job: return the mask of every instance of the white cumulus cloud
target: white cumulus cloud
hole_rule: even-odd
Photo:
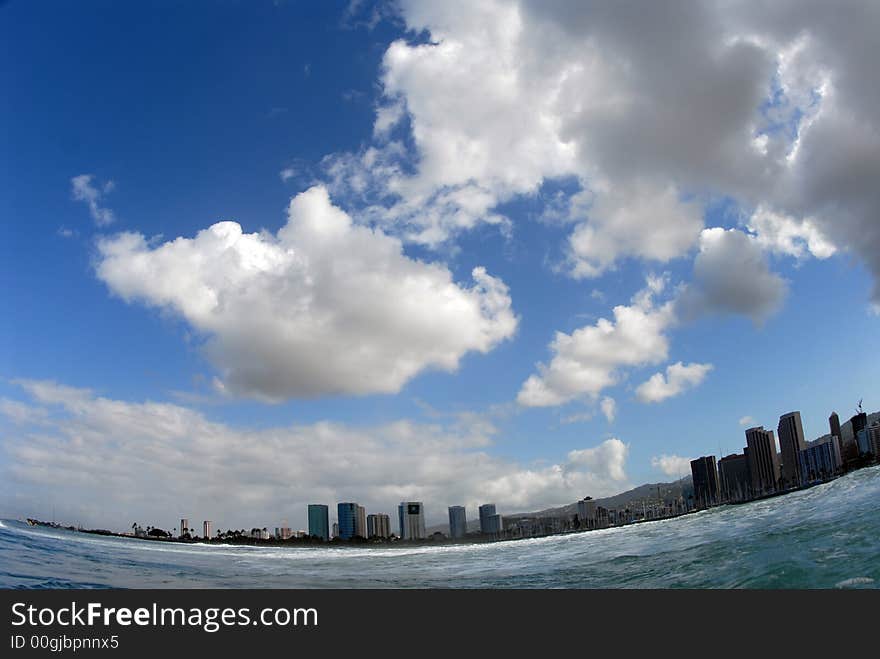
[[[747,228],[754,234],[759,245],[767,250],[799,258],[809,254],[820,259],[830,258],[836,251],[835,246],[828,241],[815,221],[809,218],[801,220],[774,212],[764,207],[759,207],[748,221]]]
[[[569,237],[568,245],[571,274],[576,277],[593,277],[602,274],[620,258],[631,256],[662,263],[686,254],[695,242],[703,226],[702,207],[693,201],[683,202],[674,188],[639,183],[634,185],[622,184],[597,195],[587,211],[578,212],[576,196],[569,217],[589,220],[578,223]]]
[[[398,239],[353,223],[348,215],[332,204],[324,187],[314,187],[290,200],[287,224],[274,235],[266,232],[247,234],[237,222],[219,222],[190,238],[180,237],[155,246],[140,234],[124,233],[102,239],[98,245],[97,275],[117,296],[175,312],[205,337],[204,352],[220,372],[222,385],[231,393],[274,400],[330,394],[394,393],[425,369],[456,370],[463,355],[471,351],[484,353],[515,334],[517,323],[506,285],[480,267],[473,269],[471,286],[457,285],[447,267],[407,258]]]
[[[576,399],[584,398],[594,400],[605,389],[619,383],[622,368],[663,362],[668,356],[669,342],[665,332],[674,324],[673,302],[656,305],[652,296],[663,290],[663,279],[649,279],[648,287],[635,296],[630,305],[618,305],[613,309],[614,319],[600,318],[595,324],[580,328],[569,334],[558,332],[550,347],[553,357],[549,364],[538,364],[538,373],[531,375],[521,387],[517,399],[521,405],[529,407],[557,406]]]
[[[695,387],[701,384],[713,366],[709,364],[692,363],[688,364],[678,362],[668,366],[665,373],[655,373],[648,380],[637,387],[636,392],[637,397],[643,402],[650,403],[660,402],[668,398],[676,396],[691,388]]]
[[[666,476],[677,478],[690,475],[691,472],[690,465],[691,458],[688,458],[675,455],[671,455],[661,454],[663,455],[651,457],[651,466],[663,472]]]

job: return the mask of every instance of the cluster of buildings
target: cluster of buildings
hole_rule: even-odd
[[[605,528],[674,517],[690,512],[693,508],[681,493],[683,488],[679,489],[677,493],[669,492],[661,493],[658,488],[656,495],[632,500],[618,508],[607,508],[600,505],[590,497],[586,497],[575,504],[575,511],[573,515],[520,515],[505,521],[503,537],[507,539],[534,537]]]
[[[715,456],[704,456],[691,461],[695,507],[702,508],[725,503],[736,503],[764,497],[828,481],[861,464],[880,458],[880,421],[876,421],[869,427],[867,414],[860,409],[842,429],[838,413],[833,412],[829,418],[829,433],[809,442],[805,440],[800,412],[794,411],[781,416],[777,427],[778,443],[773,431],[760,426],[745,430],[746,444],[742,453],[727,455],[716,462]]]
[[[232,529],[225,531],[217,530],[214,536],[213,522],[209,520],[202,521],[201,538],[206,539],[234,540],[238,539],[267,540],[274,538],[280,540],[287,540],[291,538],[306,538],[309,534],[304,530],[295,531],[286,526],[275,527],[273,535],[266,527],[247,530],[243,529],[239,530]],[[181,539],[194,539],[199,537],[199,528],[190,526],[188,518],[181,518],[177,537]],[[142,529],[138,526],[135,530],[134,535],[140,537]]]
[[[466,508],[460,504],[448,508],[448,537],[454,541],[466,538],[491,540],[530,537],[613,526],[672,517],[719,504],[738,503],[774,495],[828,481],[852,469],[880,460],[880,414],[873,414],[871,424],[859,405],[858,412],[843,426],[836,412],[829,417],[829,433],[809,442],[805,440],[800,412],[794,411],[781,416],[775,433],[760,426],[745,430],[746,445],[741,453],[730,454],[717,460],[713,454],[690,461],[693,493],[686,498],[684,488],[662,495],[659,488],[647,498],[629,502],[619,509],[606,509],[588,496],[577,502],[575,515],[520,515],[506,520],[497,512],[495,503],[482,504],[478,509],[479,529],[469,533]],[[391,517],[384,513],[369,513],[356,502],[339,502],[336,508],[336,521],[330,524],[330,506],[323,504],[308,504],[308,530],[293,531],[286,526],[275,528],[274,539],[304,538],[311,541],[394,540],[427,540],[429,536],[426,530],[424,504],[419,501],[404,501],[398,505],[397,534],[392,531]],[[274,537],[266,528],[216,533],[219,539],[241,539],[269,540]],[[180,538],[194,538],[198,533],[185,518],[180,521]],[[207,520],[202,523],[202,538],[212,539],[212,522]],[[135,536],[150,533],[136,527]],[[444,533],[431,534],[432,539],[444,538]]]
[[[337,504],[337,521],[330,524],[330,507],[325,504],[308,504],[308,530],[294,531],[285,526],[275,528],[274,539],[287,540],[293,538],[308,538],[326,541],[338,538],[345,541],[358,539],[371,540],[423,540],[429,537],[426,530],[424,504],[418,501],[409,501],[398,504],[398,535],[393,534],[390,516],[383,513],[367,514],[364,507],[355,502],[341,502]],[[479,507],[479,535],[497,539],[504,531],[503,517],[497,513],[495,504],[484,504]],[[449,511],[449,537],[455,539],[465,538],[469,533],[465,506],[450,506]],[[256,528],[249,530],[218,532],[217,537],[221,539],[237,539],[270,540],[274,536],[265,528]],[[190,539],[197,536],[197,529],[190,527],[189,519],[183,518],[180,522],[179,538]],[[203,524],[202,538],[212,539],[212,522],[205,520]]]
[[[371,540],[375,539],[388,540],[396,536],[392,531],[390,515],[382,513],[367,514],[364,507],[355,502],[342,502],[337,504],[337,521],[330,525],[329,507],[324,504],[309,504],[308,509],[308,535],[326,541],[336,538],[343,540],[350,540],[359,538]],[[419,501],[405,501],[398,505],[398,533],[396,537],[403,540],[420,540],[428,538],[425,522],[424,503]],[[503,530],[503,519],[496,511],[495,504],[485,504],[479,507],[480,533],[490,536],[500,534]],[[464,506],[452,506],[448,508],[449,516],[449,537],[455,539],[463,538],[468,534],[466,510]]]

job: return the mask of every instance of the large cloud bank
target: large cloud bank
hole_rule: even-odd
[[[880,46],[880,6],[873,2],[740,1],[639,3],[506,1],[473,3],[405,0],[399,5],[411,37],[393,42],[385,54],[375,143],[363,152],[332,160],[341,189],[371,198],[370,217],[398,227],[408,240],[437,245],[480,223],[506,223],[496,210],[497,203],[538,190],[547,180],[573,178],[581,189],[558,203],[554,214],[573,223],[567,251],[571,274],[582,278],[600,275],[624,257],[662,262],[685,254],[700,240],[705,202],[724,196],[736,200],[763,248],[824,258],[838,248],[856,253],[880,282],[880,93],[873,64]],[[880,287],[874,287],[873,301],[880,302]],[[414,144],[414,154],[401,145]]]
[[[135,521],[170,527],[180,518],[213,519],[217,528],[279,525],[286,517],[296,528],[304,526],[307,503],[357,500],[371,512],[392,513],[400,500],[424,500],[431,523],[442,522],[448,505],[466,504],[473,516],[479,503],[495,502],[503,512],[524,511],[568,503],[586,495],[603,496],[625,490],[629,485],[625,468],[629,447],[618,439],[608,439],[589,447],[570,451],[559,462],[535,465],[521,464],[486,453],[496,430],[482,418],[465,415],[442,424],[421,424],[403,420],[378,426],[363,427],[331,422],[258,429],[235,427],[212,420],[194,409],[163,402],[131,402],[102,397],[89,390],[43,381],[20,381],[25,394],[24,400],[0,399],[0,448],[5,455],[1,489],[8,512],[32,515],[49,513],[45,492],[51,490],[60,519],[77,519],[90,524],[113,524],[123,528]]]

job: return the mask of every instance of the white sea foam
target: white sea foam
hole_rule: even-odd
[[[845,579],[835,584],[835,588],[850,588],[864,585],[873,584],[875,580],[869,577],[855,577],[853,578]]]

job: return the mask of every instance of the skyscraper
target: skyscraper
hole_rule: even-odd
[[[325,541],[328,541],[330,537],[329,530],[329,509],[327,505],[321,504],[308,504],[308,532],[310,536],[321,538]]]
[[[753,496],[768,493],[775,492],[780,473],[774,434],[772,430],[765,430],[762,425],[746,430],[748,464],[752,485]]]
[[[339,538],[343,540],[349,540],[356,537],[358,512],[358,504],[351,502],[340,502],[337,506],[339,534]]]
[[[793,487],[801,484],[799,461],[798,455],[806,448],[800,412],[794,411],[781,416],[778,427],[778,435],[782,458],[781,475],[784,482],[784,487]]]
[[[464,538],[467,533],[467,529],[466,510],[464,506],[452,506],[448,507],[449,519],[450,538]]]
[[[203,538],[210,539],[212,535],[212,521],[206,519],[203,523]]]
[[[843,464],[840,440],[839,438],[832,435],[825,435],[807,444],[808,449],[812,445],[827,443],[830,445],[831,454],[837,470],[839,472]]]
[[[496,515],[496,504],[484,504],[479,507],[480,532],[484,534],[492,533],[495,531],[490,519]]]
[[[829,417],[830,434],[837,437],[842,441],[841,429],[839,417],[835,410]]]
[[[496,513],[496,504],[484,504],[479,507],[480,528],[480,532],[484,534],[497,534],[503,532],[503,517]]]
[[[731,454],[722,458],[718,462],[720,496],[722,502],[738,502],[746,500],[751,497],[751,481],[748,464],[748,457],[744,454]]]
[[[368,538],[368,531],[366,521],[366,514],[364,506],[357,505],[357,514],[355,522],[355,536],[363,538]]]
[[[829,418],[830,434],[839,438],[839,444],[843,463],[848,463],[858,459],[858,449],[851,432],[848,436],[844,436],[843,430],[841,426],[838,414],[834,411]]]
[[[391,534],[390,529],[390,517],[386,514],[371,514],[366,517],[367,531],[367,538],[389,538]]]
[[[594,528],[596,525],[597,517],[596,513],[597,509],[595,501],[590,497],[585,497],[584,499],[577,502],[577,515],[581,526],[585,528]]]
[[[867,414],[864,412],[859,412],[851,418],[850,422],[852,429],[852,434],[854,438],[859,438],[859,433],[867,427]]]
[[[183,517],[180,522],[179,536],[182,537],[190,533],[189,524],[189,520]]]
[[[838,437],[831,435],[827,435],[807,444],[805,449],[798,453],[801,483],[806,484],[828,480],[837,474],[841,466],[841,457]]]
[[[426,537],[423,502],[401,502],[398,509],[400,528],[400,537],[405,540],[422,539]]]
[[[861,454],[869,452],[868,438],[866,430],[867,424],[867,414],[860,411],[848,420],[851,428],[852,441],[849,447],[848,456],[849,460],[856,460]]]
[[[880,423],[876,423],[868,428],[868,435],[872,453],[874,454],[875,458],[880,458]]]
[[[860,456],[868,455],[872,453],[868,428],[864,428],[859,430],[856,436],[856,444],[857,444]]]
[[[695,505],[699,508],[704,508],[718,503],[719,497],[718,470],[717,472],[716,460],[714,456],[704,456],[690,461],[693,481]]]
[[[867,427],[867,414],[864,412],[859,412],[852,417],[851,416],[850,422],[852,426],[852,431],[854,436],[857,436],[858,432]]]

